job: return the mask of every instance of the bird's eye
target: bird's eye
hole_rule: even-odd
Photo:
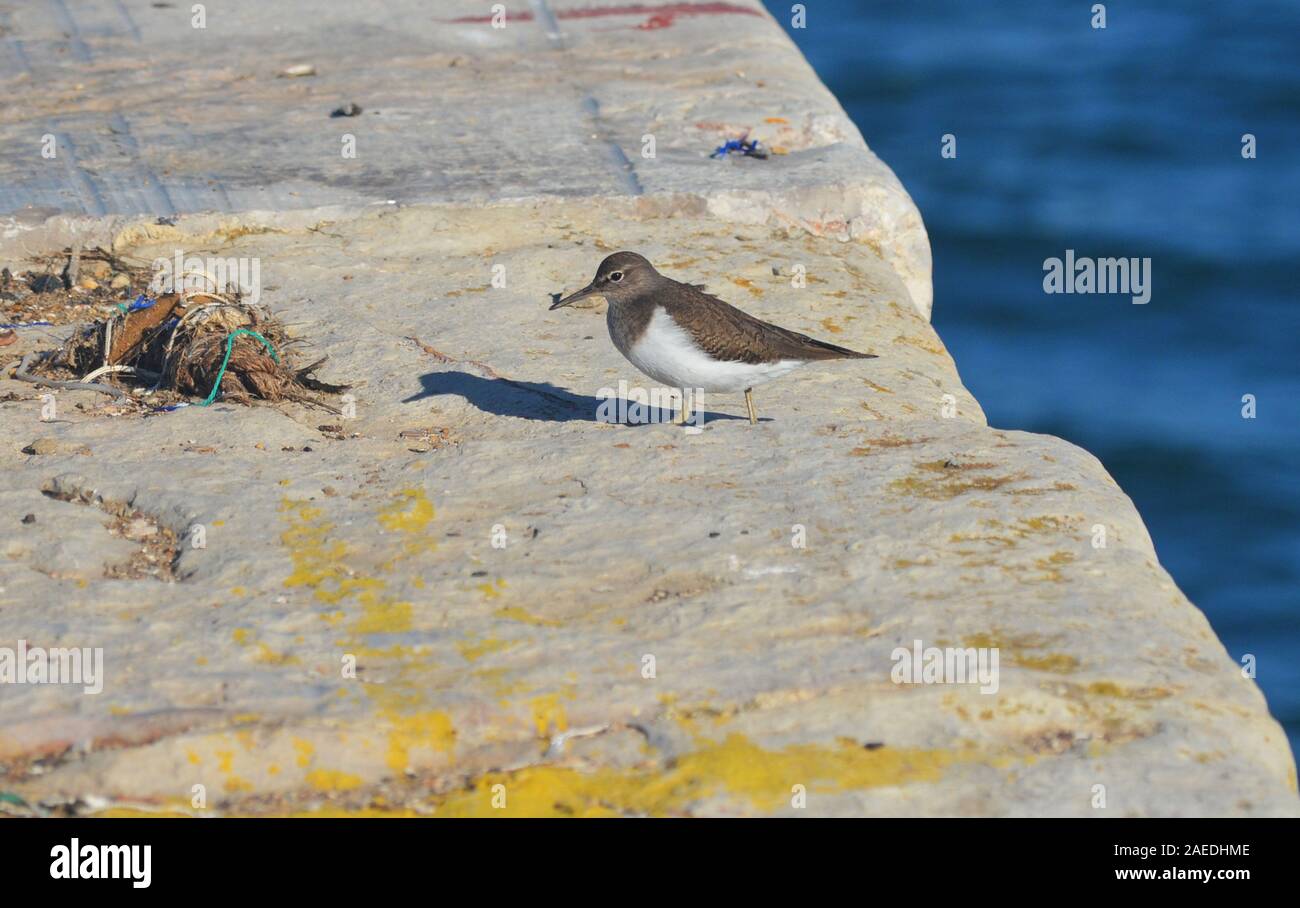
[[[623,278],[623,272],[619,271],[614,271],[609,276],[609,280],[616,282],[620,282]]]

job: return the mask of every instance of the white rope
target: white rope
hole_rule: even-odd
[[[106,365],[98,368],[79,380],[85,382],[90,382],[94,379],[104,374],[111,373],[123,373],[131,375],[137,375],[144,378],[159,378],[158,374],[150,371],[124,365]]]

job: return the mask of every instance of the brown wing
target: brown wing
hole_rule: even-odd
[[[840,358],[875,358],[874,354],[864,354],[818,340],[758,319],[716,297],[690,285],[675,282],[677,292],[661,295],[657,301],[663,304],[674,321],[690,333],[698,345],[717,360],[755,364],[790,359],[807,361]]]

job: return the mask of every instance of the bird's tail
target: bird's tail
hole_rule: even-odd
[[[840,358],[862,359],[877,358],[876,354],[863,353],[815,339],[807,338],[806,349],[810,359],[818,360]]]

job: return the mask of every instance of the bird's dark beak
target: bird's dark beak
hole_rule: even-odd
[[[580,290],[566,297],[557,300],[551,304],[548,311],[554,310],[558,308],[569,306],[578,301],[592,295],[601,293],[594,281]]]

